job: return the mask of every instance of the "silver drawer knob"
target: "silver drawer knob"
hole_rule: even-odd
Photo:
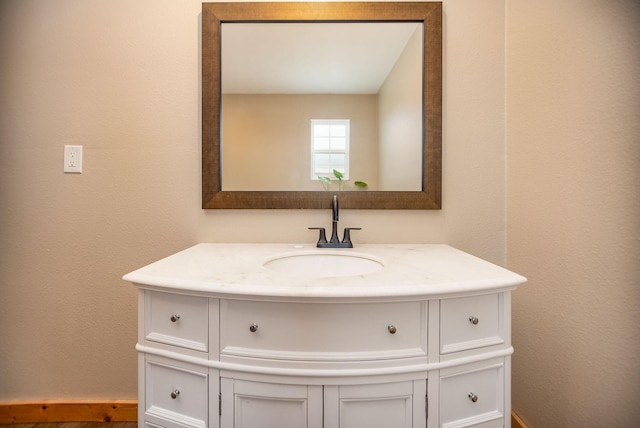
[[[393,325],[388,325],[388,330],[390,334],[395,334],[397,331],[396,327]]]
[[[473,392],[470,392],[468,395],[469,399],[473,402],[477,402],[478,398]]]
[[[171,392],[171,395],[170,393],[172,399],[176,399],[180,394],[180,390],[176,389],[175,390]]]
[[[176,322],[180,319],[180,315],[179,314],[175,314],[170,317],[171,322]]]
[[[470,316],[469,318],[469,322],[474,325],[477,325],[479,323],[479,319],[478,318],[474,316]]]
[[[259,324],[253,323],[249,326],[249,330],[253,333],[255,333],[258,329],[258,325]]]

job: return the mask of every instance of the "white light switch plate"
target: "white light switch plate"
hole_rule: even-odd
[[[82,173],[82,145],[64,145],[64,173]]]

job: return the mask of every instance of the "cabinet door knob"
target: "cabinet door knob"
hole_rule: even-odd
[[[170,393],[172,399],[176,399],[180,394],[180,390],[179,389],[175,389],[175,390],[171,392],[171,395]]]
[[[395,326],[390,324],[389,326],[388,324],[388,330],[390,334],[394,334],[398,331],[397,330]]]
[[[478,398],[473,392],[470,392],[468,395],[469,399],[473,402],[477,402]]]
[[[474,325],[477,325],[479,323],[479,319],[478,318],[474,316],[470,316],[469,318],[469,322]]]
[[[249,326],[249,330],[253,333],[255,333],[258,329],[258,325],[259,324],[253,323]]]
[[[179,314],[175,314],[170,317],[171,322],[176,322],[180,319],[180,315]]]

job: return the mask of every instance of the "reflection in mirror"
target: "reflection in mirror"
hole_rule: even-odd
[[[222,189],[235,191],[264,190],[318,191],[324,189],[358,189],[353,184],[356,180],[367,183],[366,190],[420,191],[422,186],[422,23],[223,23],[221,27],[222,89]],[[313,120],[347,120],[349,133],[339,137],[337,145],[331,144],[328,136],[321,139],[327,143],[313,145]],[[337,180],[333,173],[334,168],[344,175],[344,180]],[[330,177],[334,183],[329,184],[318,177]]]
[[[442,7],[440,3],[377,3],[204,3],[202,43],[203,86],[202,90],[203,136],[203,208],[324,208],[330,205],[330,195],[340,190],[341,206],[346,208],[411,209],[439,209],[441,196]],[[327,119],[344,121],[331,125],[325,124]],[[367,183],[365,188],[353,186],[357,182]],[[322,124],[312,132],[313,121]]]

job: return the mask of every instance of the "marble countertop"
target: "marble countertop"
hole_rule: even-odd
[[[323,299],[380,299],[435,298],[515,288],[519,284],[526,282],[526,278],[493,264],[444,244],[361,244],[352,249],[326,250],[318,249],[312,244],[300,245],[288,244],[210,244],[205,243],[194,246],[127,274],[122,278],[138,287],[216,297],[239,298],[256,297],[278,299],[314,300]],[[368,274],[343,277],[329,277],[313,278],[296,276],[271,270],[264,267],[264,262],[275,256],[287,254],[306,253],[311,251],[318,252],[326,251],[364,255],[382,261],[384,268]]]

